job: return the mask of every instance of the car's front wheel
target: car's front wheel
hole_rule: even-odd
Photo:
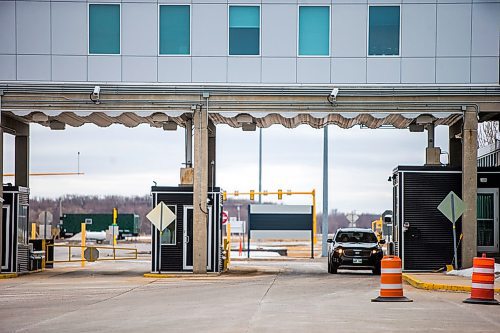
[[[381,273],[381,268],[380,266],[376,266],[376,267],[372,269],[373,274],[376,275],[380,275]]]
[[[329,260],[328,261],[328,273],[332,274],[336,274],[337,272],[337,267],[331,264]]]

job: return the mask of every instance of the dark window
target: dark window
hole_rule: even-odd
[[[346,232],[342,231],[337,234],[335,241],[338,242],[364,243],[377,243],[377,238],[375,234],[371,232]]]
[[[229,6],[229,55],[260,55],[260,8],[257,6]]]
[[[386,55],[395,56],[399,55],[400,13],[400,6],[369,6],[369,55],[381,56]]]

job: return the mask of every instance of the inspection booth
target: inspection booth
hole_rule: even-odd
[[[164,272],[192,272],[193,268],[193,187],[169,187],[153,186],[152,191],[153,208],[162,201],[175,215],[177,219],[165,229],[162,234],[152,225],[152,261],[151,272],[155,273]],[[220,188],[214,188],[208,189],[207,220],[207,272],[218,272],[222,271],[222,243],[221,224],[222,204]]]
[[[29,271],[30,265],[30,256],[28,228],[29,202],[29,189],[25,187],[7,185],[3,185],[3,189],[2,222],[2,246],[1,273],[23,273]]]
[[[452,190],[462,199],[462,174],[460,169],[447,167],[433,166],[399,166],[393,170],[393,230],[396,255],[401,257],[404,271],[431,271],[440,269],[452,263],[454,258],[453,237],[453,225],[438,209],[439,205]],[[499,206],[500,168],[478,168],[477,184],[478,188],[477,199],[477,229],[478,253],[485,252],[490,256],[499,256],[499,240],[500,236],[499,219]],[[458,267],[461,267],[461,259],[460,236],[462,232],[461,217],[456,223]]]

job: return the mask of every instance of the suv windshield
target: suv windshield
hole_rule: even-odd
[[[342,231],[337,234],[335,241],[338,242],[364,243],[377,243],[377,238],[374,233],[366,232],[346,232]]]

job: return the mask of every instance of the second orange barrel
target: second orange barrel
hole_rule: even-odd
[[[494,258],[487,258],[485,254],[480,257],[475,257],[473,260],[473,269],[472,280],[471,297],[463,301],[466,303],[489,304],[499,305],[499,302],[494,299],[494,290],[495,276],[494,272],[495,262]]]
[[[400,258],[396,256],[385,256],[381,262],[381,273],[380,296],[371,301],[378,302],[409,302],[413,301],[404,296],[403,292],[402,269],[402,263]]]

